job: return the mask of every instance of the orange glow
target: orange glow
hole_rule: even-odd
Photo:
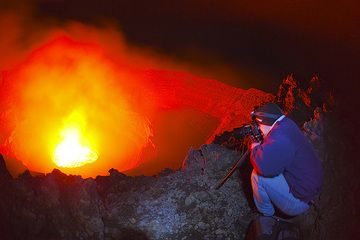
[[[72,116],[72,118],[65,128],[60,133],[62,140],[56,147],[53,160],[56,165],[60,167],[66,167],[71,168],[80,167],[86,164],[90,164],[94,162],[99,158],[96,152],[92,150],[81,132],[83,120],[81,115],[77,114]]]
[[[110,167],[123,171],[136,167],[141,161],[141,154],[144,148],[149,144],[152,134],[151,125],[147,115],[143,115],[152,111],[150,105],[152,100],[148,97],[146,102],[141,98],[147,96],[142,89],[138,89],[138,80],[131,72],[131,68],[115,64],[98,45],[80,43],[64,37],[56,39],[33,52],[29,58],[6,76],[2,88],[2,98],[1,107],[4,111],[1,117],[1,130],[2,134],[8,132],[9,136],[5,143],[7,154],[18,159],[30,170],[38,172],[51,172],[55,167],[68,174],[74,174],[88,176],[106,175]],[[137,102],[144,102],[141,106]]]
[[[79,140],[79,134],[77,129],[66,129],[61,133],[63,133],[64,139],[56,148],[55,152],[54,161],[57,166],[64,167],[70,167],[70,168],[83,166],[83,165],[92,163],[92,162],[96,161],[98,157],[97,154],[88,147],[84,147]]]
[[[66,174],[82,175],[84,177],[95,177],[99,175],[107,175],[109,169],[114,168],[120,171],[132,174],[155,174],[166,167],[179,168],[184,156],[189,148],[194,145],[194,138],[199,145],[209,139],[225,130],[231,129],[249,121],[249,113],[254,106],[272,97],[256,90],[247,91],[227,85],[215,80],[198,77],[184,72],[161,70],[155,70],[145,64],[153,59],[124,51],[109,54],[109,49],[101,47],[96,39],[89,39],[92,43],[77,42],[67,37],[58,37],[33,51],[27,59],[12,70],[1,72],[0,100],[0,152],[11,159],[19,160],[23,166],[34,172],[49,173],[56,167]],[[239,100],[234,106],[234,98]]]

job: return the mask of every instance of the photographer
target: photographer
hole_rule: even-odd
[[[312,202],[319,192],[323,181],[323,174],[320,161],[317,157],[312,146],[295,123],[291,119],[284,116],[281,109],[275,103],[268,103],[255,109],[252,115],[259,127],[264,137],[263,142],[253,142],[250,147],[251,151],[250,158],[252,164],[254,168],[251,178],[254,202],[258,210],[265,216],[271,216],[275,215],[275,207],[283,213],[289,216],[294,216],[302,214],[309,208],[309,204]]]

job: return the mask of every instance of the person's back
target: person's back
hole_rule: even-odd
[[[283,174],[289,185],[291,192],[298,198],[305,202],[311,202],[319,192],[322,184],[323,175],[322,168],[320,161],[317,157],[313,148],[313,147],[295,123],[289,118],[285,118],[281,121],[277,122],[269,135],[276,135],[281,134],[286,138],[293,147],[293,156],[291,161],[288,166],[286,166]]]

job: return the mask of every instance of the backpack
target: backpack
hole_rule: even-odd
[[[278,218],[274,217],[259,216],[251,222],[246,238],[246,240],[302,240],[301,235],[300,228],[294,224]]]

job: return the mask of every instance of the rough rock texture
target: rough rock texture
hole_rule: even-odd
[[[173,171],[168,169],[153,177],[128,177],[114,169],[109,170],[110,176],[84,179],[78,176],[67,176],[57,170],[45,176],[32,177],[27,171],[17,179],[12,179],[6,170],[3,159],[0,159],[1,171],[0,205],[1,225],[1,232],[5,239],[201,239],[242,239],[253,214],[240,186],[239,176],[235,174],[220,190],[212,189],[240,155],[236,151],[232,151],[218,145],[203,145],[199,150],[192,149],[185,160],[183,170]]]
[[[334,108],[335,102],[334,97],[332,92],[325,88],[321,81],[319,77],[314,76],[307,82],[297,81],[293,75],[289,75],[284,79],[282,83],[279,87],[275,100],[281,107],[286,115],[290,117],[294,120],[300,125],[301,125],[311,117],[313,110],[317,107],[322,108],[324,112],[328,112]]]
[[[250,113],[254,107],[265,102],[273,101],[276,97],[272,94],[256,89],[251,88],[246,90],[234,87],[215,80],[200,78],[184,72],[164,71],[151,70],[138,73],[139,77],[146,79],[146,82],[151,82],[150,91],[154,96],[161,108],[168,108],[172,109],[181,108],[188,108],[205,113],[219,120],[219,125],[207,142],[210,143],[216,135],[220,134],[225,131],[229,131],[236,127],[250,121]]]
[[[207,144],[198,149],[190,149],[184,161],[183,169],[175,171],[166,169],[154,177],[129,177],[113,169],[109,170],[110,176],[84,179],[78,176],[68,176],[55,169],[51,174],[32,177],[27,170],[20,177],[13,179],[8,172],[2,158],[0,158],[0,239],[209,239],[244,239],[249,222],[256,214],[251,198],[249,175],[250,166],[246,164],[230,178],[220,190],[215,190],[214,186],[227,172],[239,156],[239,152],[214,144]],[[311,212],[301,220],[306,239],[348,239],[356,230],[351,220],[358,216],[358,195],[352,193],[358,191],[359,186],[352,180],[358,166],[350,161],[343,161],[347,147],[344,141],[347,126],[338,124],[340,121],[333,112],[326,110],[325,148],[322,160],[325,171],[325,178],[323,190]],[[288,104],[292,97],[278,97],[277,101]],[[229,144],[227,146],[238,146],[238,144]],[[295,112],[301,108],[292,108]],[[303,121],[298,119],[301,127]],[[283,96],[292,96],[287,93]]]

